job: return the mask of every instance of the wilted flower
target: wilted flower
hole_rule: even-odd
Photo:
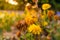
[[[37,25],[33,24],[28,27],[28,32],[30,32],[34,34],[40,34],[41,30],[42,31],[39,25]]]
[[[26,30],[27,26],[25,22],[25,20],[21,20],[17,22],[16,22],[15,26],[18,30],[22,31],[21,32]]]
[[[49,4],[43,4],[42,7],[43,10],[46,10],[50,8],[52,6]]]
[[[29,11],[31,8],[31,4],[29,3],[27,3],[25,9],[27,11]]]

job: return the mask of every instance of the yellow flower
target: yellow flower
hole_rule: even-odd
[[[28,27],[28,32],[30,32],[34,34],[40,34],[41,30],[42,31],[39,25],[37,25],[33,24]]]
[[[43,24],[43,26],[47,26],[48,24],[48,22],[44,21]]]
[[[50,8],[52,6],[49,4],[43,4],[42,7],[43,10],[46,10]]]
[[[32,17],[34,22],[38,20],[38,18],[37,13],[33,11],[31,14]]]
[[[28,14],[27,14],[25,18],[25,20],[28,25],[32,23],[33,23],[32,20],[32,16]]]
[[[32,24],[37,21],[37,17],[34,15],[32,15],[28,13],[27,15],[26,13],[25,20],[28,25]]]
[[[34,11],[32,8],[31,13],[32,14],[36,14],[37,13],[35,9]]]

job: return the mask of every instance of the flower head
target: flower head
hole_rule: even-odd
[[[48,10],[48,14],[47,12],[48,17],[49,17],[53,16],[55,12],[52,10]]]
[[[43,4],[42,7],[43,10],[46,10],[50,8],[52,6],[49,4]]]
[[[25,20],[28,25],[32,24],[33,23],[32,20],[32,16],[29,14],[28,13],[25,17]]]
[[[41,30],[42,31],[39,25],[32,24],[32,26],[31,24],[28,28],[28,31],[34,34],[40,34]]]
[[[58,15],[54,15],[54,20],[58,20],[59,18],[59,16]]]
[[[27,15],[26,13],[25,20],[28,25],[32,24],[37,21],[37,17],[36,17],[34,13],[34,15],[28,14]]]

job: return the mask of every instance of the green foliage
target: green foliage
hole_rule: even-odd
[[[20,39],[23,40],[25,39],[30,40],[34,40],[34,38],[32,34],[31,33],[27,33],[24,35],[22,35]]]
[[[43,0],[40,2],[44,3],[48,3],[49,0]]]

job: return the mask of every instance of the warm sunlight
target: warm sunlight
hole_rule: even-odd
[[[13,5],[17,5],[18,3],[16,1],[12,0],[7,0],[5,1]]]

